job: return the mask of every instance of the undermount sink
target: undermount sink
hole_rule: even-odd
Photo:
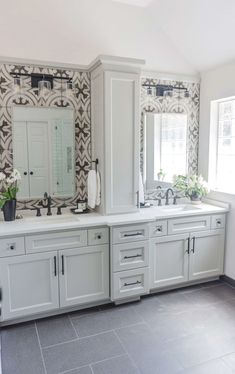
[[[28,217],[24,219],[26,221],[32,223],[52,224],[61,223],[68,223],[76,221],[78,221],[78,218],[74,216],[70,215],[56,215],[54,216],[50,216],[32,217]]]
[[[198,206],[194,206],[190,204],[183,204],[181,205],[168,205],[159,207],[159,209],[163,210],[165,212],[175,212],[194,211],[200,209],[200,207]]]

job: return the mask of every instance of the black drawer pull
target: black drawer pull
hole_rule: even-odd
[[[136,282],[128,283],[124,283],[124,287],[135,285],[141,284],[142,282],[137,280]]]
[[[221,225],[221,220],[217,220],[216,223],[219,225]]]
[[[62,264],[62,275],[64,275],[64,255],[61,256]]]
[[[142,257],[142,254],[135,254],[137,255],[125,256],[124,255],[124,259],[130,259],[135,258]]]
[[[162,226],[157,226],[156,229],[157,232],[162,232]]]
[[[56,260],[56,256],[54,256],[54,272],[55,278],[57,275],[57,267]]]
[[[10,245],[10,250],[14,250],[15,249],[15,245],[11,244],[13,245]]]
[[[187,237],[188,244],[186,253],[187,252],[189,255],[190,253],[190,241],[191,241],[190,237],[188,239]]]
[[[128,234],[124,234],[124,237],[129,237],[142,236],[143,235],[142,232],[138,232],[136,233]]]

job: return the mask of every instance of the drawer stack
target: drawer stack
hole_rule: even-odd
[[[144,224],[140,225],[131,225],[112,228],[111,243],[111,297],[113,301],[126,298],[130,298],[148,293],[149,289],[149,229],[148,224]]]

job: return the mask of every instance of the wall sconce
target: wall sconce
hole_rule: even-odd
[[[48,95],[51,91],[51,85],[50,81],[48,81],[44,79],[38,82],[38,88],[39,96],[43,97],[48,96]]]
[[[17,73],[11,72],[13,73],[9,73],[13,76],[13,88],[14,92],[19,93],[21,88],[23,87],[23,78],[26,77],[30,77],[31,79],[31,88],[36,90],[41,97],[46,96],[50,93],[53,88],[54,84],[54,80],[61,80],[61,84],[64,80],[66,83],[66,95],[70,96],[73,94],[74,90],[72,81],[70,77],[62,77],[54,76],[50,74],[45,74],[31,73],[33,74],[25,73]],[[61,92],[63,91],[62,87],[62,83],[61,86]]]
[[[184,98],[189,98],[190,96],[190,94],[187,88],[181,85],[177,84],[173,86],[173,85],[156,84],[150,83],[145,83],[141,86],[146,87],[147,95],[152,95],[152,89],[156,89],[155,90],[156,97],[162,97],[171,98],[175,95],[173,94],[177,94],[180,96],[182,93],[184,96]]]
[[[16,95],[22,94],[21,93],[23,86],[23,82],[22,77],[17,76],[13,78],[13,94]]]

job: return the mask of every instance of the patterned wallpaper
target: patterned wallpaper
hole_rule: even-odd
[[[24,66],[0,64],[0,170],[10,174],[12,169],[13,161],[12,136],[12,106],[15,105],[41,107],[70,107],[74,109],[75,115],[75,151],[76,173],[76,193],[74,197],[61,200],[57,198],[53,198],[53,205],[58,205],[65,201],[69,205],[74,204],[78,198],[85,198],[87,195],[86,186],[87,174],[91,167],[91,145],[90,100],[90,75],[88,72],[72,71],[50,68],[43,68],[32,66]],[[55,80],[53,89],[46,98],[39,97],[36,91],[31,88],[30,81],[30,77],[24,79],[24,88],[19,96],[14,96],[12,89],[12,79],[11,72],[52,74],[57,77],[71,77],[77,93],[71,98],[64,97],[61,91],[61,79]],[[38,200],[28,200],[30,201],[18,202],[18,208],[33,208],[38,204]]]
[[[197,173],[198,167],[198,154],[199,132],[199,99],[200,87],[199,83],[194,83],[174,81],[142,78],[142,84],[161,84],[182,86],[188,89],[190,96],[189,100],[183,99],[179,96],[175,96],[171,98],[157,97],[153,94],[151,95],[147,95],[146,87],[141,87],[141,113],[142,111],[141,120],[141,153],[140,158],[141,166],[141,170],[143,170],[143,134],[144,112],[153,112],[160,113],[164,112],[169,113],[186,113],[188,116],[188,131],[187,148],[188,170],[189,174]]]
[[[75,115],[75,150],[76,172],[76,195],[69,199],[63,199],[53,198],[53,205],[58,205],[65,201],[69,205],[74,204],[78,198],[87,198],[87,193],[86,184],[88,171],[91,169],[91,120],[90,109],[91,105],[90,100],[90,72],[64,70],[53,68],[43,68],[29,65],[25,66],[15,65],[0,64],[0,170],[10,173],[12,169],[13,161],[12,136],[12,106],[15,105],[41,107],[70,107],[74,109]],[[143,120],[145,112],[165,112],[188,113],[188,169],[189,173],[197,173],[198,153],[199,123],[199,84],[195,83],[168,81],[143,78],[141,83],[166,84],[183,84],[190,91],[190,99],[186,101],[176,97],[167,100],[163,98],[152,95],[147,95],[145,88],[141,87],[141,109],[142,113],[141,128],[141,139],[143,139]],[[30,78],[24,78],[24,88],[21,94],[17,96],[13,96],[11,72],[51,74],[58,77],[71,77],[77,93],[71,98],[64,97],[61,91],[61,80],[59,79],[54,81],[54,87],[50,94],[45,98],[39,97],[36,91],[31,88],[30,83]],[[39,200],[18,201],[18,208],[33,208],[38,204]],[[141,142],[141,169],[143,166],[143,142]]]

